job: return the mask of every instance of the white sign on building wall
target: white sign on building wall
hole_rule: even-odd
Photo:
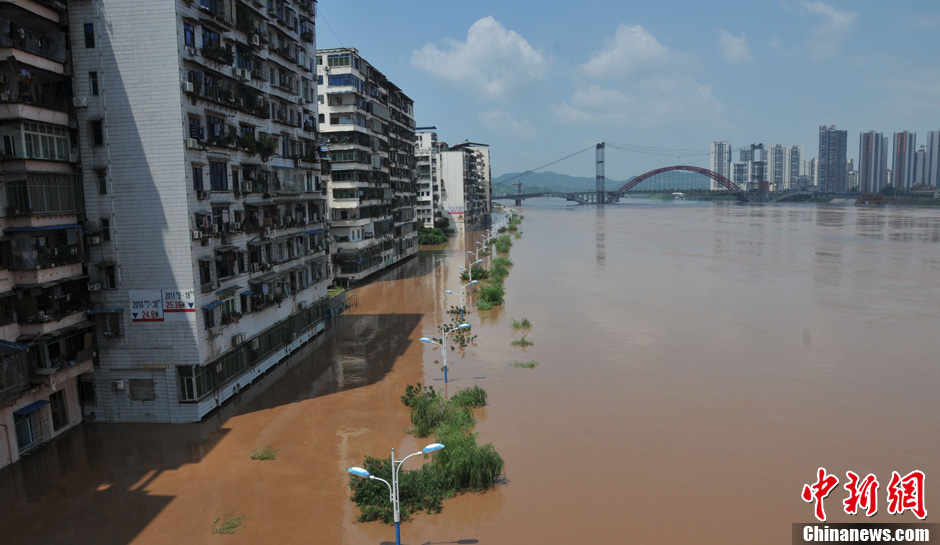
[[[195,290],[175,290],[129,290],[131,318],[132,323],[175,321],[185,321],[195,314]]]

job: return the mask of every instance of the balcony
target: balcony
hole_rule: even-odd
[[[67,278],[36,284],[16,284],[13,289],[20,294],[15,306],[17,321],[21,326],[36,325],[36,335],[54,330],[60,327],[56,325],[64,321],[73,322],[75,315],[86,312],[90,307],[90,299],[87,289],[87,276],[82,276]]]
[[[74,355],[73,359],[62,359],[55,366],[37,368],[31,376],[31,384],[42,384],[54,388],[80,375],[93,372],[94,368],[93,363],[94,352],[90,347]]]

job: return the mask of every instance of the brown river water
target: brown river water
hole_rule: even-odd
[[[749,206],[647,201],[603,208],[561,206],[557,202],[533,200],[523,206],[522,238],[513,242],[505,307],[469,314],[477,344],[451,356],[448,391],[477,384],[487,389],[490,404],[477,412],[479,441],[493,443],[506,462],[505,478],[495,490],[448,499],[439,515],[418,514],[402,525],[403,543],[555,544],[559,543],[790,544],[791,523],[813,521],[813,506],[799,498],[803,485],[814,483],[819,466],[841,480],[825,503],[830,522],[915,522],[914,514],[888,515],[885,492],[892,473],[925,472],[927,513],[940,508],[940,396],[940,209],[798,205]],[[12,467],[0,471],[0,544],[376,544],[394,541],[394,528],[378,523],[356,523],[345,471],[368,455],[411,454],[428,442],[407,435],[408,413],[400,398],[406,385],[422,381],[444,389],[437,352],[417,339],[434,334],[452,300],[442,291],[457,288],[457,268],[479,234],[473,233],[440,249],[429,249],[357,290],[359,303],[291,359],[199,424],[170,426],[86,423]],[[845,471],[875,475],[881,483],[878,515],[857,520],[841,512]],[[231,512],[246,516],[241,530],[229,536],[211,533],[213,519]],[[527,349],[512,346],[511,318],[531,320]],[[267,444],[279,449],[276,461],[252,461],[249,452]],[[530,359],[539,362],[533,370],[511,366]],[[421,465],[417,456],[405,468]]]

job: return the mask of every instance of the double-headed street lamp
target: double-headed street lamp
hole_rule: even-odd
[[[349,467],[347,472],[360,477],[382,481],[389,487],[390,493],[390,500],[393,506],[393,516],[396,528],[396,545],[401,545],[400,530],[399,480],[399,473],[401,465],[408,459],[419,454],[427,454],[445,448],[445,445],[438,443],[433,443],[423,448],[421,451],[412,454],[399,461],[395,461],[395,452],[394,447],[391,452],[392,483],[371,474],[365,469],[361,467]]]
[[[443,366],[445,385],[448,381],[447,352],[447,337],[452,333],[458,330],[463,330],[472,327],[468,324],[464,323],[443,332],[441,344],[429,338],[425,337],[420,338],[419,341],[439,346],[441,348],[443,356]]]

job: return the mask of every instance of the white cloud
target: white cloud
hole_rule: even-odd
[[[529,121],[518,121],[510,113],[500,110],[495,109],[481,112],[480,117],[483,123],[492,130],[497,131],[508,131],[521,138],[530,139],[536,135],[536,130]]]
[[[751,53],[745,36],[743,33],[739,36],[735,36],[722,28],[718,34],[718,42],[722,54],[727,61],[734,63],[740,63],[751,59]]]
[[[520,35],[514,31],[508,30],[497,20],[489,16],[476,21],[468,31],[466,41],[448,40],[443,45],[429,44],[412,52],[411,64],[440,80],[458,87],[470,90],[490,99],[501,98],[532,81],[541,79],[544,75],[546,61],[542,54],[537,51]]]
[[[592,123],[649,128],[684,125],[690,122],[710,122],[720,120],[722,105],[714,96],[710,86],[700,84],[689,78],[681,77],[651,76],[627,90],[605,88],[595,85],[574,91],[570,100],[552,106],[552,110],[560,121],[568,123]]]
[[[858,18],[856,13],[848,10],[841,10],[820,1],[811,2],[803,0],[800,5],[801,11],[817,17],[820,21],[812,30],[807,40],[807,48],[810,58],[817,61],[834,59],[840,55],[843,40],[850,34]]]
[[[587,75],[597,77],[613,76],[630,74],[665,61],[671,56],[668,49],[657,41],[655,37],[639,25],[629,26],[621,23],[617,28],[614,38],[608,41],[606,47],[594,55],[582,68]]]

